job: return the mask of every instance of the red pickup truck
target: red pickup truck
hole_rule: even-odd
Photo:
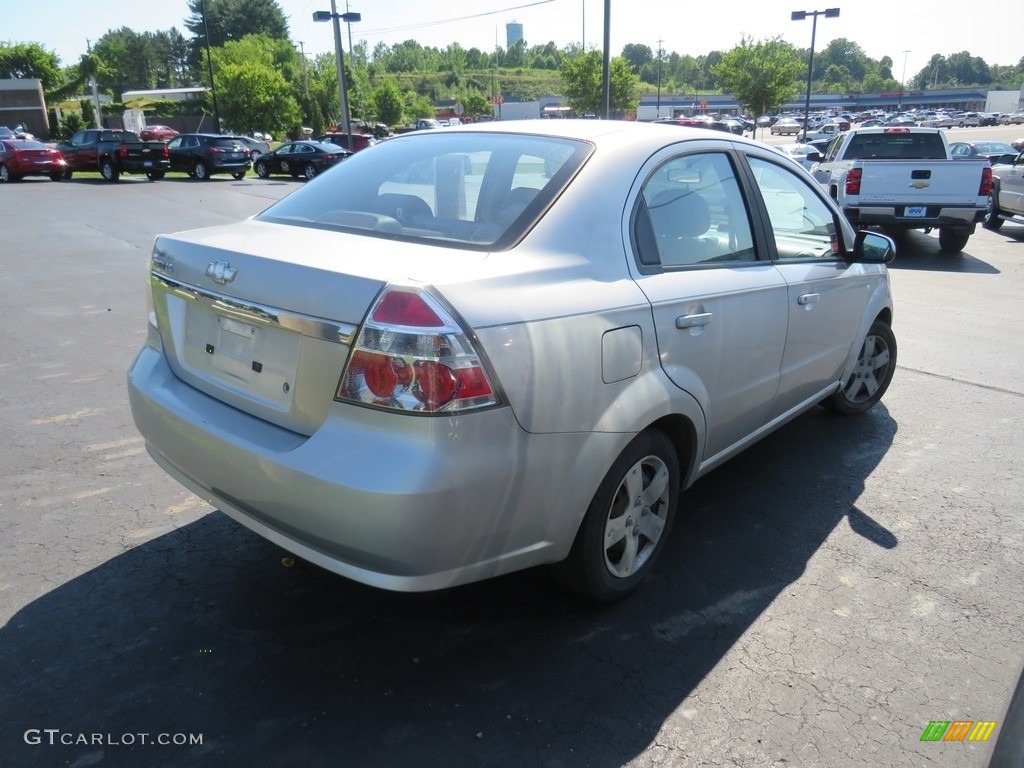
[[[68,164],[63,178],[71,178],[73,171],[98,170],[106,181],[116,182],[122,173],[143,173],[151,180],[158,180],[164,176],[170,165],[167,144],[159,141],[141,141],[136,133],[115,129],[87,129],[75,133],[68,142],[57,146]]]

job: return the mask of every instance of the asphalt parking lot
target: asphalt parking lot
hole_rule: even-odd
[[[1024,478],[1019,468],[1024,449],[1024,338],[1019,329],[1024,283],[1024,225],[1006,224],[998,234],[979,229],[961,256],[941,256],[935,233],[907,236],[891,269],[900,364],[883,404],[861,419],[808,413],[705,478],[684,495],[673,537],[650,583],[622,604],[599,608],[575,600],[540,569],[437,594],[401,595],[365,588],[298,560],[229,520],[165,476],[147,456],[127,409],[124,373],[145,336],[145,264],[154,235],[227,222],[252,215],[302,181],[125,177],[122,182],[29,180],[0,188],[0,207],[8,214],[0,251],[0,485],[0,766],[44,766],[573,767],[667,766],[987,766],[1024,661]],[[921,741],[930,721],[996,721],[987,743]]]

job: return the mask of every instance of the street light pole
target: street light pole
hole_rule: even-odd
[[[904,62],[900,85],[900,89],[897,108],[897,115],[901,112],[902,99],[904,94],[905,72],[906,72],[907,54],[909,54],[910,50],[904,50]]]
[[[808,133],[809,107],[812,79],[816,29],[816,23],[818,15],[822,15],[828,18],[834,18],[839,16],[840,12],[840,8],[831,8],[823,11],[793,11],[791,14],[791,20],[796,21],[805,20],[807,16],[812,16],[812,35],[808,68],[808,73],[805,106],[804,125],[803,135],[806,142]]]
[[[340,23],[343,19],[346,23],[357,22],[361,20],[361,14],[350,12],[339,14],[336,9],[336,0],[331,0],[331,12],[319,11],[313,13],[313,22],[333,21],[335,45],[336,64],[338,72],[339,101],[342,123],[348,139],[348,149],[352,152],[352,135],[348,104]]]

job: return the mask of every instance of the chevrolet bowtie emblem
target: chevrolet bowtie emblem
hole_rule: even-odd
[[[910,187],[917,189],[923,189],[930,186],[930,182],[922,181],[914,181],[909,184]]]
[[[233,280],[237,272],[237,268],[232,268],[228,262],[222,261],[214,261],[209,264],[205,272],[206,275],[210,277],[218,284],[224,284]]]

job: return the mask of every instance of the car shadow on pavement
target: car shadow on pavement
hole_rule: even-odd
[[[972,245],[970,240],[963,252],[957,253],[943,253],[939,251],[938,238],[935,233],[929,234],[916,231],[908,231],[894,238],[897,248],[896,258],[887,266],[892,269],[917,270],[956,273],[991,274],[1000,274],[998,269],[971,254]]]
[[[296,559],[217,513],[136,547],[42,596],[18,611],[0,631],[0,711],[6,712],[0,755],[14,766],[364,766],[371,768],[518,766],[615,768],[645,752],[665,724],[773,601],[803,574],[809,560],[839,526],[846,526],[885,550],[898,546],[895,536],[856,507],[867,479],[892,444],[898,426],[881,404],[865,417],[843,419],[819,410],[806,414],[710,474],[685,493],[671,541],[644,589],[614,606],[592,605],[560,589],[544,568],[431,594],[396,594],[363,587]],[[202,744],[143,744],[139,734],[151,739],[201,736]],[[811,625],[833,617],[807,615]]]

